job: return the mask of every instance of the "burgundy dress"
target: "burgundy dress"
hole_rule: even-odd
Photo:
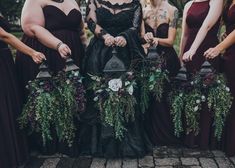
[[[186,135],[184,141],[187,146],[192,147],[200,147],[201,149],[214,148],[215,146],[214,141],[215,143],[214,132],[212,126],[213,119],[212,118],[209,110],[205,104],[200,113],[200,120],[199,122],[200,132],[198,136],[194,136],[193,134]],[[186,21],[187,27],[188,25],[189,36],[187,40],[184,52],[187,52],[190,48],[193,42],[209,11],[210,7],[209,2],[211,1],[207,1],[197,2],[193,2],[187,13]],[[218,35],[219,25],[220,21],[218,20],[216,24],[210,29],[206,36],[204,40],[199,47],[194,56],[192,62],[186,62],[186,67],[188,72],[193,74],[199,71],[204,61],[205,61],[204,52],[208,49],[217,45],[218,43],[218,38],[217,33]],[[219,57],[217,57],[210,61],[213,66],[216,70],[219,70]]]
[[[147,124],[147,129],[146,129],[151,140],[154,145],[173,145],[180,144],[179,139],[174,136],[174,129],[170,113],[170,107],[167,100],[167,94],[165,93],[161,102],[156,101],[156,100],[153,96],[150,100],[149,113],[149,119],[148,117],[149,122]],[[181,66],[180,67],[180,62],[177,54],[173,47],[167,47],[159,45],[158,44],[157,50],[160,55],[163,51],[164,52],[164,56],[166,59],[166,67],[170,73],[170,77],[174,77],[178,72]],[[151,32],[153,33],[155,37],[162,38],[167,38],[168,34],[169,24],[165,23],[159,25],[156,31],[151,27],[147,24],[145,24],[145,28],[146,32]],[[166,89],[168,89],[167,86]]]
[[[53,35],[69,46],[72,52],[71,56],[76,64],[79,66],[84,55],[84,49],[80,38],[82,18],[80,11],[73,9],[66,15],[64,12],[55,6],[51,5],[46,5],[43,9],[45,20],[45,28],[50,31]],[[21,90],[23,90],[24,102],[27,98],[27,90],[25,87],[28,83],[29,80],[33,80],[36,76],[39,71],[39,65],[35,64],[31,58],[26,55],[22,53],[17,53],[16,62],[18,75],[20,82]],[[59,54],[56,50],[48,48],[42,44],[35,38],[31,38],[24,34],[22,41],[26,44],[34,49],[43,53],[46,55],[47,60],[50,70],[55,73],[63,69],[65,65],[65,61]],[[36,149],[46,153],[51,154],[55,152],[60,152],[65,153],[71,155],[75,155],[77,150],[76,147],[71,148],[67,149],[67,147],[56,144],[54,141],[53,144],[48,144],[46,148],[41,147],[41,141],[35,141],[35,138],[32,138],[31,149]]]
[[[228,81],[228,86],[230,87],[232,95],[235,98],[235,51],[235,45],[233,45],[227,49],[225,55],[224,53],[223,69]],[[224,146],[225,144],[224,149],[227,155],[232,156],[234,156],[235,154],[235,107],[235,100],[234,98],[232,108],[230,113],[231,113],[228,119],[225,131]],[[235,30],[235,5],[234,5],[230,8],[231,9],[225,12],[227,12],[225,15],[226,30],[226,34],[230,34],[231,32]]]
[[[25,162],[27,158],[27,152],[26,143],[24,138],[22,132],[18,129],[17,118],[20,113],[21,106],[21,102],[19,94],[19,90],[16,79],[16,71],[13,59],[11,52],[6,43],[0,41],[0,168],[15,168],[19,166]],[[9,30],[6,23],[1,16],[0,19],[0,27],[7,31]]]

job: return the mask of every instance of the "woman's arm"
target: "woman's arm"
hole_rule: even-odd
[[[0,40],[1,40],[15,48],[21,52],[27,55],[31,56],[31,57],[34,61],[36,63],[40,63],[44,60],[46,59],[44,55],[42,53],[38,52],[33,49],[29,47],[23,43],[17,38],[0,27]]]
[[[182,31],[180,45],[180,51],[179,53],[180,59],[182,62],[182,58],[186,43],[186,42],[188,38],[188,27],[186,21],[187,14],[189,9],[192,4],[192,1],[191,1],[187,3],[184,8],[182,22]]]
[[[88,3],[86,11],[86,20],[88,27],[93,34],[97,37],[104,40],[105,45],[107,46],[111,46],[113,45],[115,41],[114,37],[110,35],[107,31],[100,26],[97,22],[96,14],[97,4],[96,0],[89,0]]]
[[[210,0],[210,8],[206,18],[203,23],[197,34],[196,38],[193,43],[189,51],[188,51],[183,55],[183,59],[186,61],[191,61],[192,59],[192,58],[201,44],[205,38],[209,30],[213,27],[220,17],[222,12],[223,5],[223,1],[221,0]]]
[[[213,48],[208,49],[204,54],[207,58],[214,59],[212,58],[216,57],[224,51],[231,46],[235,44],[235,30],[233,30],[222,42],[215,47]]]
[[[179,17],[179,13],[177,8],[174,7],[172,11],[171,12],[170,21],[169,23],[168,38],[157,38],[158,45],[159,44],[163,46],[170,47],[174,46],[173,45],[176,37],[177,29],[177,25]]]
[[[67,55],[71,54],[71,52],[70,48],[59,39],[52,35],[49,31],[44,28],[44,17],[42,9],[42,5],[40,0],[26,0],[22,11],[22,15],[21,19],[22,23],[22,28],[25,34],[32,37],[36,37],[40,42],[49,48],[57,50],[63,58],[67,57]]]

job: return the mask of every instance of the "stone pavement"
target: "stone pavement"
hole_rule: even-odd
[[[235,168],[235,157],[227,158],[222,151],[202,151],[184,148],[162,147],[158,147],[154,149],[152,154],[143,158],[139,159],[121,159],[107,160],[103,158],[94,158],[87,156],[76,158],[70,158],[63,156],[59,155],[49,156],[32,156],[30,162],[23,167],[26,168]]]

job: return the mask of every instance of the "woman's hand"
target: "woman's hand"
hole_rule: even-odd
[[[46,58],[44,54],[36,51],[33,51],[31,55],[30,55],[34,62],[37,64],[41,63],[43,60],[46,60]]]
[[[107,34],[103,36],[105,45],[109,47],[114,45],[115,42],[115,38],[109,34]]]
[[[192,61],[194,54],[195,56],[196,51],[191,49],[189,50],[183,54],[182,60],[186,62]]]
[[[60,43],[62,44],[58,46],[57,49],[62,58],[66,59],[70,54],[71,56],[71,49],[68,47],[69,46],[63,43]]]
[[[144,38],[146,42],[151,44],[153,42],[154,38],[153,33],[149,32],[148,34],[147,32],[144,36]]]
[[[125,38],[121,36],[117,36],[115,39],[115,45],[119,47],[125,47],[127,44],[127,42]]]
[[[155,46],[156,46],[160,43],[159,42],[158,38],[153,38],[153,40],[151,44]]]
[[[209,59],[212,59],[218,56],[219,56],[219,54],[223,51],[218,47],[213,47],[215,48],[211,48],[207,50],[204,54],[205,57]]]

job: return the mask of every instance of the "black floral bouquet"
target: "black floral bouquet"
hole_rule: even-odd
[[[199,132],[199,125],[200,113],[202,106],[207,105],[211,112],[214,119],[214,123],[215,131],[214,135],[219,141],[221,138],[224,124],[229,113],[232,103],[232,97],[230,93],[230,89],[226,85],[226,80],[224,75],[216,73],[212,68],[207,60],[203,65],[201,71],[197,74],[192,77],[191,80],[176,80],[173,87],[173,90],[169,96],[171,104],[171,113],[172,113],[175,130],[175,135],[178,136],[184,131],[182,124],[183,115],[185,116],[186,134],[193,132],[196,136]],[[178,75],[179,78],[182,69]]]
[[[162,97],[164,90],[165,85],[169,82],[169,72],[166,70],[165,65],[164,52],[160,55],[157,54],[156,47],[153,47],[149,49],[149,53],[146,59],[144,59],[142,65],[142,70],[139,79],[141,86],[141,111],[144,112],[148,107],[150,94],[153,94],[157,101],[160,101]]]
[[[41,70],[37,78],[33,81],[29,82],[28,88],[30,93],[28,97],[27,103],[25,104],[24,109],[22,115],[19,120],[22,128],[28,126],[34,131],[42,133],[43,142],[44,146],[47,141],[53,140],[52,132],[56,131],[56,135],[61,142],[66,142],[70,146],[72,145],[75,135],[76,128],[75,125],[80,112],[84,112],[86,103],[85,94],[85,90],[82,83],[82,76],[80,75],[78,67],[74,65],[72,60],[70,58],[66,60],[66,69],[60,72],[53,78],[49,75],[48,69],[45,65],[41,65]]]
[[[136,99],[134,95],[134,91],[136,86],[136,82],[135,77],[133,72],[126,72],[119,78],[105,77],[101,77],[90,75],[91,80],[92,80],[90,88],[94,93],[94,100],[98,109],[100,110],[101,119],[103,124],[113,127],[114,131],[115,137],[120,140],[122,139],[126,130],[125,123],[135,120],[135,111]]]
[[[85,95],[85,89],[82,82],[83,78],[80,73],[78,67],[74,64],[73,63],[73,59],[69,58],[66,61],[66,66],[65,70],[61,71],[54,77],[55,85],[57,92],[56,91],[56,96],[59,102],[58,106],[59,106],[60,111],[59,109],[56,114],[54,119],[57,121],[55,124],[56,131],[60,141],[67,141],[67,143],[71,146],[75,137],[76,126],[74,126],[78,124],[76,122],[79,117],[79,113],[81,113],[85,111],[86,100]]]
[[[55,94],[56,90],[50,74],[49,74],[47,66],[43,63],[40,67],[40,72],[37,77],[34,81],[29,81],[27,88],[29,90],[29,94],[28,99],[23,109],[22,115],[19,119],[20,124],[21,128],[28,127],[31,129],[31,132],[36,131],[36,132],[40,132],[42,136],[43,144],[45,145],[48,140],[52,140],[51,130],[53,126],[54,122],[54,114],[55,114],[57,110],[59,110],[57,105],[58,103]]]

